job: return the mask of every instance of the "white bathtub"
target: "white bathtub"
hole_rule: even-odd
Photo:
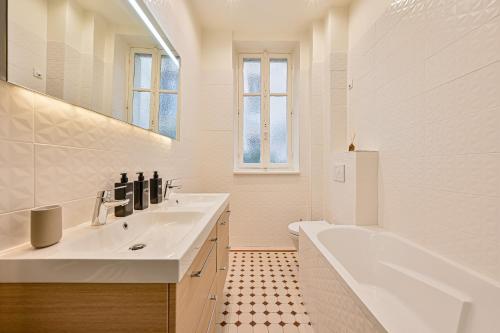
[[[302,293],[316,333],[337,332],[351,332],[440,333],[456,332],[465,333],[479,333],[500,332],[500,284],[486,278],[441,257],[401,237],[378,228],[368,228],[349,226],[306,226],[300,230],[299,270]]]

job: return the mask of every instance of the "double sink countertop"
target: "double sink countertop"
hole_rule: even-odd
[[[59,243],[43,249],[34,249],[29,242],[0,252],[0,283],[178,283],[186,272],[220,216],[224,211],[229,201],[229,194],[224,193],[218,194],[177,194],[171,195],[170,200],[157,205],[152,205],[144,211],[135,211],[131,216],[120,218],[110,217],[106,225],[100,226],[91,226],[89,221],[63,231],[63,237]],[[134,246],[141,249],[132,250]]]

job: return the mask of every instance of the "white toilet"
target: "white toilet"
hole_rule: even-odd
[[[315,224],[328,224],[328,222],[326,221],[296,221],[298,222],[293,222],[288,225],[288,227],[289,235],[293,242],[295,249],[298,250],[299,246],[299,229],[301,225],[314,223]]]

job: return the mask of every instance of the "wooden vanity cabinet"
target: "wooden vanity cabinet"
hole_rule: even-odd
[[[218,314],[223,298],[222,292],[228,268],[229,234],[229,208],[226,208],[211,231],[185,275],[179,283],[164,284],[130,283],[97,283],[93,284],[71,283],[0,283],[0,333],[32,332],[113,333],[139,332],[178,333],[214,333]]]
[[[223,297],[222,293],[228,266],[229,236],[229,219],[230,211],[228,206],[221,215],[190,268],[179,284],[169,284],[169,333],[185,333],[190,332],[201,333],[214,332],[218,313],[221,306]],[[199,276],[192,275],[195,272],[201,272]]]

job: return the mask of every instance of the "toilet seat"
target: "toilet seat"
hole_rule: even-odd
[[[299,221],[291,223],[288,225],[288,229],[289,233],[295,236],[299,236],[299,229],[302,224],[317,223],[321,224],[325,224],[328,222],[324,221]]]
[[[290,233],[297,236],[299,235],[299,227],[302,222],[293,222],[288,225],[288,229],[289,233]]]

